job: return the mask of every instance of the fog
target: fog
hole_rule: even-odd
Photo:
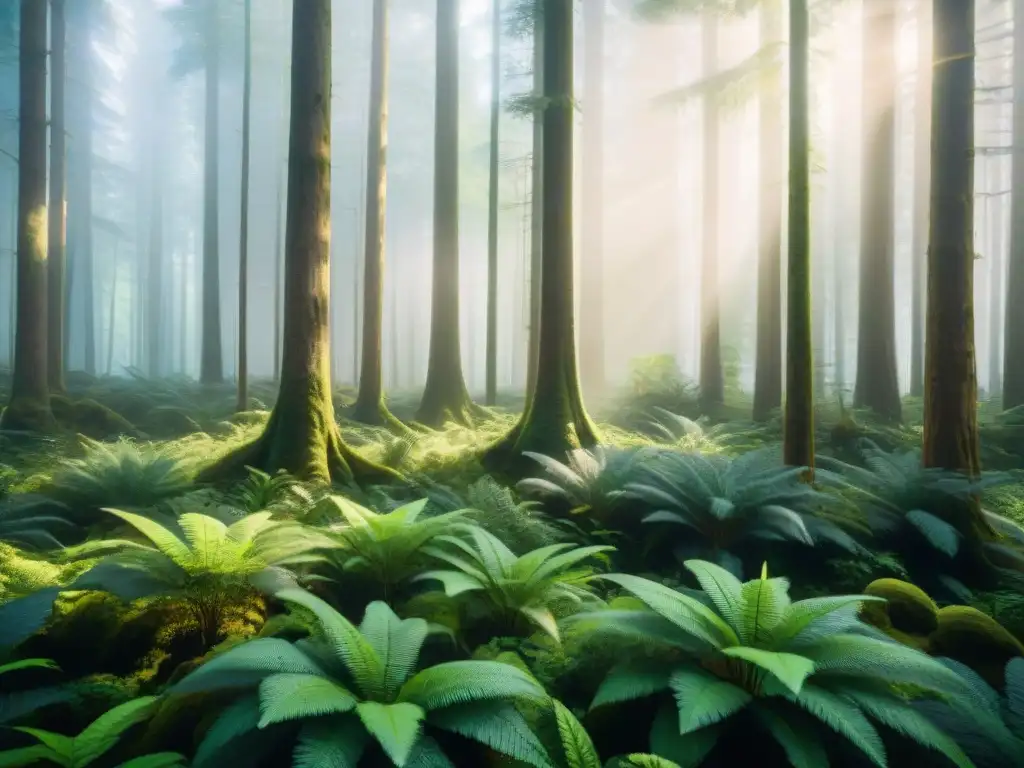
[[[604,111],[588,110],[584,23],[577,2],[577,276],[592,268],[582,244],[583,137],[596,120],[604,126],[604,214],[598,228],[603,246],[603,327],[581,327],[578,333],[601,335],[610,382],[624,382],[636,357],[673,354],[685,376],[697,380],[701,345],[701,267],[704,242],[713,239],[725,375],[747,391],[753,384],[759,189],[759,104],[766,76],[784,65],[784,50],[762,50],[758,13],[717,19],[717,71],[733,73],[726,84],[708,85],[704,47],[707,19],[699,15],[641,19],[627,0],[606,4],[603,61]],[[161,374],[199,377],[203,251],[206,22],[192,0],[107,0],[88,18],[70,1],[68,28],[68,198],[82,195],[75,185],[90,184],[92,211],[68,208],[69,369],[87,368],[90,346],[96,372],[122,376],[145,360],[143,321],[154,241],[160,245]],[[855,380],[863,138],[863,92],[879,93],[876,115],[895,109],[895,275],[897,345],[901,389],[909,390],[915,178],[924,173],[914,153],[919,39],[916,3],[895,0],[899,27],[892,88],[863,88],[862,0],[837,3],[819,1],[812,45],[812,237],[814,268],[815,351],[822,379],[839,392]],[[435,4],[427,0],[390,0],[384,349],[385,386],[390,390],[422,387],[428,352],[433,201]],[[279,292],[275,287],[284,235],[291,30],[289,0],[253,2],[249,244],[249,369],[255,377],[275,374]],[[332,365],[335,382],[352,384],[357,378],[365,212],[372,0],[335,0],[333,10],[332,179]],[[998,388],[1008,223],[1010,48],[1008,2],[979,2],[976,204],[978,369],[981,389]],[[460,233],[463,366],[471,393],[484,388],[492,0],[460,0]],[[528,329],[532,128],[530,118],[503,107],[500,124],[498,386],[519,391],[525,385]],[[219,0],[217,178],[220,309],[225,377],[234,377],[237,358],[243,59],[242,0]],[[11,314],[0,318],[0,366],[13,353],[18,63],[16,46],[0,54],[0,306],[10,304]],[[532,38],[505,32],[501,54],[501,101],[506,106],[532,89]],[[717,194],[709,199],[703,113],[711,92],[718,108]],[[162,228],[154,230],[155,211],[162,211]],[[499,3],[508,17],[514,2]]]

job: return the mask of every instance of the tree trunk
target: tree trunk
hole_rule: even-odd
[[[205,93],[204,160],[204,207],[202,293],[202,314],[200,380],[205,384],[222,383],[223,375],[220,299],[219,248],[219,201],[218,197],[219,161],[219,33],[218,0],[206,0]]]
[[[159,117],[152,128],[154,151],[152,166],[149,236],[149,258],[147,279],[146,340],[147,373],[151,377],[159,377],[162,373],[163,346],[162,342],[164,275],[164,168],[162,153],[166,150],[163,141]]]
[[[894,272],[894,217],[896,58],[896,5],[889,3],[865,3],[863,13],[863,91],[862,122],[865,148],[862,168],[861,232],[857,366],[853,405],[870,409],[881,418],[891,421],[900,421],[901,411],[895,341]]]
[[[703,215],[700,300],[701,304],[701,339],[699,387],[703,408],[712,407],[724,403],[724,384],[721,354],[719,304],[720,294],[718,267],[719,245],[718,233],[719,187],[719,142],[720,120],[716,94],[709,93],[704,97],[703,114],[703,161],[702,184]],[[718,69],[718,10],[712,9],[704,12],[702,23],[702,50],[703,66],[702,77],[706,80],[714,76]]]
[[[251,0],[244,0],[244,60],[242,122],[241,201],[239,242],[238,327],[238,358],[236,411],[244,411],[248,409],[248,352],[247,348],[248,328],[247,316],[248,312],[248,244],[250,152],[251,92],[252,71],[251,62]]]
[[[580,364],[582,385],[590,396],[601,397],[605,392],[604,273],[604,51],[605,0],[595,0],[584,5],[584,105],[582,201],[582,268],[580,278]]]
[[[7,430],[48,430],[54,426],[49,404],[47,311],[46,61],[47,57],[47,3],[36,0],[22,0],[20,21],[19,130],[17,269],[17,305],[14,366],[9,404],[0,417],[0,427]]]
[[[485,403],[489,406],[496,404],[497,388],[497,364],[498,270],[499,183],[501,72],[501,39],[502,33],[501,0],[492,0],[492,52],[489,165],[488,224],[488,266],[487,289]]]
[[[276,184],[275,235],[274,248],[272,254],[274,273],[273,282],[274,324],[273,381],[277,381],[280,368],[282,333],[282,286],[284,262],[284,228],[282,223],[286,193],[284,169],[287,161],[282,161],[279,166]]]
[[[850,100],[834,99],[832,109],[833,158],[830,167],[834,175],[832,196],[833,238],[832,276],[834,389],[840,402],[844,402],[848,382],[846,369],[847,325],[847,304],[850,254],[851,230],[848,213],[851,206],[850,173],[852,163],[846,155],[855,118]],[[834,93],[841,93],[849,87],[847,77],[849,66],[842,50],[846,30],[841,21],[833,21],[833,44],[835,52],[833,56],[832,88]]]
[[[434,221],[434,244],[430,344],[426,384],[416,420],[430,427],[439,427],[450,421],[462,424],[472,424],[473,409],[462,372],[459,318],[459,242],[458,181],[459,103],[458,98],[459,0],[437,0],[437,42],[435,126]]]
[[[925,265],[927,257],[929,218],[929,180],[930,168],[932,49],[931,9],[933,0],[918,0],[917,9],[918,39],[917,80],[915,92],[914,165],[914,225],[911,259],[911,348],[910,395],[921,398],[924,390],[924,321]]]
[[[781,159],[783,122],[782,108],[783,100],[781,67],[778,72],[771,74],[760,95],[760,137],[759,160],[760,196],[759,205],[759,243],[755,385],[753,401],[753,418],[757,421],[767,421],[774,410],[782,405],[781,235],[781,199],[783,182]],[[782,5],[780,0],[762,0],[760,42],[762,47],[778,43],[782,35]]]
[[[282,469],[304,480],[346,482],[355,479],[395,479],[395,473],[363,460],[343,442],[336,423],[331,398],[329,335],[330,274],[331,0],[293,0],[289,173],[286,236],[284,340],[279,395],[262,437],[233,452],[202,473],[201,480],[215,480],[237,475],[248,465],[272,472]]]
[[[50,94],[51,102],[48,257],[48,352],[47,371],[50,390],[54,392],[64,392],[64,344],[63,340],[65,304],[66,191],[67,187],[66,168],[65,88],[66,76],[65,52],[66,46],[65,0],[51,0],[51,65]]]
[[[388,37],[388,0],[374,0],[366,171],[366,192],[363,309],[361,359],[357,397],[349,417],[354,421],[404,430],[404,426],[389,411],[384,401],[382,348],[383,344],[383,303],[385,248],[387,117],[388,71],[387,41]]]
[[[789,162],[787,356],[783,459],[787,465],[814,468],[814,440],[813,363],[811,317],[810,191],[810,176],[809,167],[810,143],[808,79],[809,35],[808,0],[790,0],[789,79]]]
[[[119,280],[119,251],[120,241],[116,240],[114,247],[110,285],[111,289],[108,310],[108,318],[105,375],[109,377],[112,372],[114,353],[115,332],[116,324],[117,292]]]
[[[1013,133],[1012,137],[1010,234],[1004,327],[1003,388],[1002,406],[1008,410],[1024,404],[1024,303],[1019,299],[1024,293],[1024,23],[1018,24],[1017,20],[1024,19],[1024,0],[1015,0],[1013,7],[1014,26],[1013,59]]]
[[[533,117],[531,170],[530,261],[529,284],[529,326],[527,356],[526,405],[531,400],[536,382],[539,348],[541,313],[541,295],[543,232],[543,170],[544,148],[543,113],[538,110]],[[544,5],[547,0],[535,0],[533,26],[533,92],[537,99],[542,98],[544,91],[543,77],[545,56],[543,41],[544,27]]]
[[[584,407],[577,371],[574,313],[573,211],[573,0],[545,0],[544,48],[545,52],[544,87],[545,105],[543,114],[545,158],[543,165],[544,199],[541,292],[541,331],[536,385],[534,395],[516,427],[484,455],[485,463],[513,475],[521,474],[530,462],[522,455],[524,451],[536,452],[562,460],[571,449],[593,447],[598,441],[598,434]]]
[[[973,222],[975,21],[975,0],[935,0],[933,14],[934,66],[933,70],[931,206],[927,285],[923,457],[924,466],[964,472],[976,477],[980,470],[973,302],[974,272]],[[974,540],[990,532],[977,504],[968,504],[966,518],[955,523],[962,533]]]
[[[988,359],[989,399],[994,400],[999,397],[1002,387],[1002,327],[1001,323],[1003,315],[1003,266],[1005,255],[1007,224],[1005,217],[1005,206],[1002,195],[1006,182],[1003,157],[994,158],[995,195],[990,200],[992,215],[992,245],[989,256],[989,336]]]

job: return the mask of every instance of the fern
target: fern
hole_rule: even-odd
[[[465,735],[536,767],[548,766],[542,747],[512,703],[521,700],[545,700],[547,696],[532,677],[510,665],[489,661],[455,661],[416,671],[420,651],[428,633],[423,619],[399,619],[384,602],[372,602],[358,628],[320,599],[300,590],[283,590],[277,598],[313,612],[321,630],[315,638],[291,644],[270,638],[251,641],[222,653],[181,680],[171,692],[190,693],[233,687],[258,687],[258,720],[250,698],[242,698],[207,734],[199,748],[205,766],[247,734],[283,722],[300,723],[292,764],[297,767],[328,764],[328,755],[340,765],[355,765],[372,739],[377,742],[396,766],[418,765],[419,754],[440,752],[428,731],[435,728]]]
[[[899,689],[913,687],[917,698],[941,701],[970,693],[964,679],[931,657],[883,638],[858,619],[858,606],[874,597],[846,596],[791,602],[785,578],[769,578],[765,568],[760,578],[743,583],[728,571],[709,562],[687,561],[685,565],[701,584],[704,600],[635,576],[614,573],[603,578],[625,588],[649,608],[648,621],[640,611],[600,611],[571,618],[592,632],[627,635],[644,640],[646,645],[674,651],[679,662],[652,667],[619,666],[600,686],[592,707],[672,691],[675,701],[672,727],[665,726],[661,715],[651,728],[652,751],[672,757],[694,751],[690,739],[700,738],[707,753],[736,713],[752,709],[764,722],[768,731],[798,765],[817,765],[808,755],[824,754],[824,741],[814,732],[806,731],[784,702],[790,701],[857,747],[871,763],[884,768],[888,764],[875,723],[896,729],[901,735],[941,754],[961,768],[974,765],[956,743],[918,717]],[[623,620],[622,613],[636,613],[632,620]]]

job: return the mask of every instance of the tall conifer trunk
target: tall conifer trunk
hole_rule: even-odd
[[[223,370],[220,303],[219,238],[219,60],[220,54],[218,0],[206,0],[205,48],[204,189],[203,197],[204,211],[203,234],[201,355],[200,360],[200,381],[209,384],[220,383],[223,379]]]
[[[1013,99],[1012,136],[1010,233],[1004,334],[1002,407],[1007,410],[1024,404],[1024,301],[1020,300],[1024,293],[1024,23],[1017,22],[1024,19],[1024,0],[1013,0]]]
[[[19,137],[17,247],[17,305],[14,362],[10,401],[0,417],[0,429],[42,431],[55,426],[49,404],[47,312],[47,254],[46,109],[47,3],[36,0],[21,0],[19,51]]]
[[[490,111],[488,225],[488,260],[486,320],[485,403],[490,406],[495,404],[497,394],[498,258],[500,127],[501,75],[501,43],[502,31],[501,0],[492,0],[491,102]]]
[[[51,69],[50,88],[51,106],[50,129],[50,164],[48,256],[48,354],[47,369],[50,391],[63,392],[65,363],[64,351],[65,279],[66,255],[66,193],[67,185],[66,162],[65,88],[66,76],[66,27],[65,0],[51,0]]]
[[[703,112],[703,155],[702,188],[703,210],[700,307],[701,317],[701,343],[699,381],[700,396],[705,408],[724,403],[724,382],[722,365],[719,310],[720,292],[718,267],[719,249],[719,147],[720,117],[716,94],[709,93],[704,97]],[[703,79],[712,78],[718,69],[718,9],[709,9],[704,11],[702,41]]]
[[[236,410],[243,411],[248,409],[248,246],[250,138],[251,108],[251,82],[252,78],[251,65],[251,0],[244,0],[244,39],[243,110],[241,178],[241,193],[238,304],[238,357]]]
[[[929,185],[931,142],[932,14],[932,0],[918,0],[917,7],[917,79],[915,89],[914,133],[914,223],[911,259],[911,346],[910,394],[915,397],[922,397],[924,389],[924,324],[925,268],[927,257],[930,200]]]

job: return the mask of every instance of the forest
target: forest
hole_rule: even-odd
[[[0,0],[0,768],[729,768],[1024,768],[1024,302],[1024,122],[1024,0]]]

